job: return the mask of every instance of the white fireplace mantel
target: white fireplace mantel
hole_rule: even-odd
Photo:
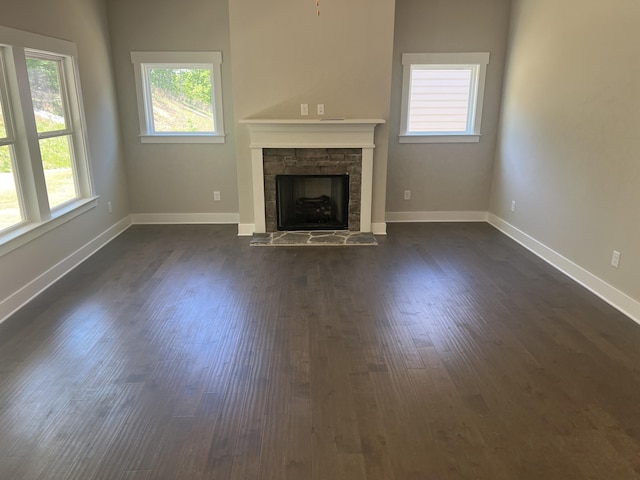
[[[263,148],[362,148],[362,170],[360,228],[360,232],[371,232],[372,193],[373,181],[373,167],[374,131],[376,125],[385,123],[384,119],[243,119],[239,123],[248,125],[250,132],[250,145],[252,161],[253,194],[255,233],[266,233],[264,191]]]

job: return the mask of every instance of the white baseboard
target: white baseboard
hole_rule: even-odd
[[[387,222],[443,222],[486,221],[548,263],[559,270],[632,319],[640,325],[640,302],[622,292],[495,215],[481,212],[387,212]],[[122,233],[134,223],[238,223],[238,221],[167,221],[168,216],[160,214],[135,214],[130,217],[126,217],[73,253],[43,273],[7,298],[0,302],[0,323],[51,285]],[[238,236],[251,236],[255,230],[255,224],[238,224]],[[373,223],[372,227],[373,233],[380,235],[386,234],[386,223]],[[237,214],[202,214],[207,216],[214,215],[232,215],[237,217]],[[166,221],[150,221],[154,218],[159,220],[162,216]],[[176,220],[175,214],[168,214],[172,219]],[[201,214],[188,214],[187,217],[198,216]],[[177,215],[184,220],[186,215]],[[139,215],[143,216],[138,218],[133,218]]]
[[[238,226],[238,236],[252,236],[255,231],[255,224],[245,224],[239,223]]]
[[[438,222],[486,222],[488,218],[488,212],[484,211],[426,211],[424,212],[386,212],[386,219],[387,223]]]
[[[617,289],[583,268],[559,254],[494,214],[489,214],[488,222],[496,228],[529,250],[533,253],[583,286],[612,306],[640,324],[640,302]]]
[[[0,323],[1,323],[23,306],[85,260],[91,256],[127,229],[131,224],[131,218],[128,216],[123,219],[108,229],[27,284],[7,298],[0,302]]]
[[[387,233],[387,227],[385,222],[380,222],[382,223],[372,223],[371,225],[372,233],[375,235],[386,235]]]
[[[239,213],[135,213],[131,215],[133,224],[237,224],[239,221]]]

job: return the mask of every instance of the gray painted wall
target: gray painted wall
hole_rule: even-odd
[[[514,2],[509,56],[502,115],[502,128],[495,165],[491,211],[535,239],[638,301],[640,297],[640,148],[637,140],[640,129],[640,46],[637,21],[640,17],[640,3],[632,0],[519,0]],[[613,249],[622,253],[619,270],[609,266]],[[516,212],[510,212],[511,200],[516,200]]]
[[[109,0],[108,6],[120,115],[130,191],[131,213],[238,213],[238,208],[232,92],[228,4],[227,0]],[[225,144],[141,144],[133,67],[130,57],[130,51],[221,51],[223,59],[222,70],[223,105],[226,140]],[[221,192],[221,200],[214,203],[213,194],[216,190]]]
[[[388,119],[391,82],[391,67],[394,9],[395,0],[355,0],[321,3],[321,16],[316,16],[314,0],[271,0],[266,2],[251,0],[229,0],[230,8],[234,98],[236,120],[247,118],[300,118],[300,103],[309,103],[310,118],[315,116],[317,103],[325,104],[325,117],[370,118]],[[237,144],[240,223],[253,223],[253,213],[248,129],[246,125],[237,125]],[[374,161],[374,175],[372,221],[384,223],[387,162],[388,124],[376,126]]]
[[[246,130],[236,133],[237,119],[252,116],[298,116],[299,103],[325,103],[327,116],[370,116],[390,119],[377,136],[374,221],[383,221],[385,208],[390,212],[490,211],[633,298],[640,301],[640,161],[636,136],[640,107],[640,71],[636,21],[640,16],[640,4],[634,0],[514,0],[499,135],[496,129],[510,4],[509,0],[396,0],[355,1],[339,4],[323,3],[321,18],[315,17],[313,2],[228,0],[108,0],[109,22],[103,0],[26,0],[2,3],[1,25],[71,40],[78,45],[91,164],[100,206],[0,258],[0,302],[131,213],[239,213],[243,222],[253,221],[249,177],[237,177],[246,173],[248,158]],[[222,50],[226,143],[222,145],[143,145],[139,142],[131,50],[163,50]],[[401,54],[405,51],[491,51],[482,141],[474,145],[398,145],[401,86]],[[623,252],[619,270],[609,267],[612,249]],[[405,188],[414,191],[410,203],[401,199]],[[212,202],[212,190],[222,191],[222,202]],[[108,215],[105,202],[113,201],[114,214]],[[515,213],[508,209],[512,200],[518,201]]]
[[[88,131],[88,147],[96,194],[100,196],[98,207],[70,221],[29,243],[0,257],[0,302],[6,299],[125,217],[130,213],[125,169],[122,155],[110,52],[110,44],[106,13],[103,0],[64,0],[53,2],[46,0],[22,0],[18,2],[2,1],[0,23],[5,26],[75,42],[78,48],[79,71]],[[107,214],[106,201],[111,201],[114,209],[113,214]],[[0,310],[0,319],[7,313]]]
[[[397,0],[393,62],[393,78],[388,167],[388,177],[386,211],[391,212],[480,211],[488,210],[491,184],[491,175],[496,141],[508,27],[510,0]],[[403,53],[444,53],[489,51],[491,55],[487,73],[481,139],[478,144],[399,144],[398,139],[400,127],[402,82],[402,68],[401,58]],[[413,191],[411,201],[404,201],[403,194],[406,189]]]

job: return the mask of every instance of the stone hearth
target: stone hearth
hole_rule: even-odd
[[[378,244],[374,235],[370,233],[339,231],[316,231],[312,232],[283,232],[261,233],[255,233],[250,243],[251,246],[284,246],[288,247],[295,246],[374,246]]]

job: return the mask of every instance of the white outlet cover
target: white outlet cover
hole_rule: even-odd
[[[611,262],[611,266],[615,268],[617,268],[619,267],[620,257],[620,252],[614,250],[612,254]]]

